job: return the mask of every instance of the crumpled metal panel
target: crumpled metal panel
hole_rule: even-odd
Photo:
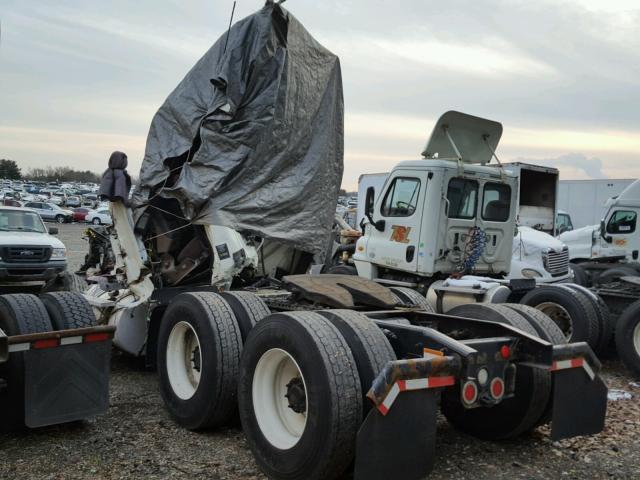
[[[393,308],[398,302],[390,290],[373,281],[358,276],[331,274],[321,275],[292,275],[283,277],[284,287],[297,293],[307,300],[339,308],[347,308],[362,305],[384,308]]]
[[[212,46],[171,93],[154,117],[149,131],[139,184],[132,198],[133,207],[143,207],[149,199],[173,198],[178,201],[184,216],[195,223],[224,225],[242,232],[258,234],[310,253],[322,255],[328,246],[331,226],[343,171],[343,104],[341,72],[338,58],[318,43],[292,15],[277,4],[268,2],[261,10],[239,21]],[[137,219],[144,209],[138,208],[135,214]]]

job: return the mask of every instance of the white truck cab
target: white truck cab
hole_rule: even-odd
[[[426,283],[456,273],[471,273],[499,278],[535,278],[539,281],[553,282],[568,279],[568,256],[562,243],[548,234],[525,227],[516,227],[519,212],[521,167],[514,169],[487,165],[493,156],[502,132],[502,124],[457,112],[447,112],[438,121],[423,153],[426,159],[400,162],[382,181],[381,174],[371,175],[371,185],[358,195],[367,200],[361,214],[365,217],[364,235],[357,243],[353,260],[359,275],[384,283],[401,285]],[[555,207],[555,182],[549,215],[552,232]],[[567,257],[559,270],[555,253]]]
[[[564,232],[558,238],[568,245],[571,261],[598,260],[608,260],[617,259],[630,262],[637,262],[640,249],[640,236],[637,229],[637,219],[640,212],[640,180],[636,180],[622,191],[620,195],[607,201],[608,208],[600,224],[588,226]]]
[[[442,273],[473,271],[479,274],[505,274],[509,271],[513,237],[515,230],[515,211],[510,208],[515,202],[517,178],[511,174],[481,165],[465,165],[459,170],[457,163],[444,160],[421,160],[401,162],[392,170],[370,215],[372,220],[365,226],[365,234],[357,243],[354,261],[359,274],[368,278],[379,278],[380,270],[392,270],[429,277]]]

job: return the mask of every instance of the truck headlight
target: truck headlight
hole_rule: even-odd
[[[66,248],[54,248],[52,254],[50,258],[53,259],[66,259]]]
[[[536,270],[528,268],[525,268],[521,270],[521,272],[522,276],[526,278],[539,278],[543,275]]]

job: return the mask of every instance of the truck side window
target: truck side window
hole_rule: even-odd
[[[632,211],[628,211],[618,210],[613,213],[607,225],[607,233],[616,234],[625,234],[634,233],[636,226],[636,212]]]
[[[447,198],[449,202],[448,218],[471,219],[475,217],[478,193],[478,183],[473,180],[468,180],[461,178],[453,178],[449,183],[447,193]]]
[[[510,211],[510,206],[511,190],[508,185],[496,183],[487,183],[484,188],[483,196],[482,217],[484,220],[498,222],[504,222],[508,220]]]
[[[381,215],[388,217],[397,217],[410,216],[415,212],[417,204],[420,188],[420,180],[416,178],[396,177],[392,182],[387,191],[384,198],[381,209]]]
[[[572,230],[573,228],[571,217],[567,214],[559,213],[557,216],[557,221],[556,228],[559,230],[567,231],[568,230]]]

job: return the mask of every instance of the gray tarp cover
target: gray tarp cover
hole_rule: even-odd
[[[196,223],[225,225],[240,231],[255,233],[311,253],[322,254],[327,247],[343,168],[343,104],[341,74],[338,58],[318,43],[292,15],[279,5],[268,2],[261,10],[235,24],[227,36],[226,32],[197,63],[169,96],[153,118],[148,137],[138,185],[133,198],[133,206],[142,207],[153,195],[177,199],[185,216]],[[167,181],[172,163],[188,157],[189,161],[185,163],[176,182]]]

